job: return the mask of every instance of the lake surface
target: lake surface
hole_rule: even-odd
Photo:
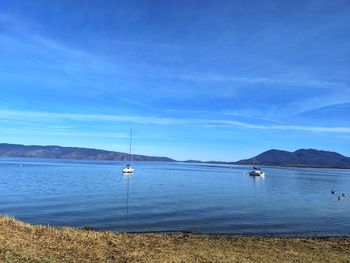
[[[350,235],[350,197],[338,201],[337,196],[331,194],[331,190],[350,194],[350,170],[298,168],[281,168],[265,167],[266,175],[264,179],[243,175],[252,167],[240,166],[176,163],[136,162],[133,165],[136,171],[133,175],[123,176],[121,172],[124,162],[56,160],[16,158],[0,158],[0,214],[11,215],[30,223],[60,226],[72,226],[81,227],[89,225],[97,229],[106,230],[138,232],[147,231],[198,231],[208,233],[247,234],[271,234],[312,236],[319,235]]]

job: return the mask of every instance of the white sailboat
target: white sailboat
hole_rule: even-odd
[[[262,170],[261,172],[261,168],[255,167],[253,167],[253,171],[252,169],[249,173],[249,175],[254,176],[263,176],[261,177],[265,176],[265,174]]]
[[[263,177],[265,176],[265,172],[262,171],[261,168],[257,167],[255,167],[255,156],[253,159],[253,171],[252,169],[249,173],[249,175],[254,176],[259,176]]]
[[[123,167],[123,173],[126,174],[130,174],[134,172],[134,168],[131,167],[131,151],[132,135],[132,128],[130,131],[130,140],[129,155],[128,163],[124,169]]]

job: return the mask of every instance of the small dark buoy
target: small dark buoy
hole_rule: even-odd
[[[336,191],[332,190],[331,189],[331,194],[336,194]]]

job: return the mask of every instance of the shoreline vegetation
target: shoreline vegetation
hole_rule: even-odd
[[[48,226],[28,224],[7,216],[0,216],[0,262],[7,262],[243,262],[350,262],[350,237],[319,237],[315,238],[285,237],[233,236],[194,234],[188,233],[176,234],[154,233],[127,233],[94,231],[88,228],[72,228],[68,227],[56,228]]]

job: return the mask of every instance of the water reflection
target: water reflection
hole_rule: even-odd
[[[262,181],[266,180],[265,179],[265,176],[248,176],[251,178],[255,181],[257,182]]]
[[[132,173],[123,173],[123,178],[127,183],[126,198],[126,215],[128,215],[129,207],[129,192],[130,182],[130,178],[132,175]]]
[[[250,180],[254,183],[253,184],[254,191],[259,191],[263,189],[265,184],[265,176],[251,176],[249,175]]]

